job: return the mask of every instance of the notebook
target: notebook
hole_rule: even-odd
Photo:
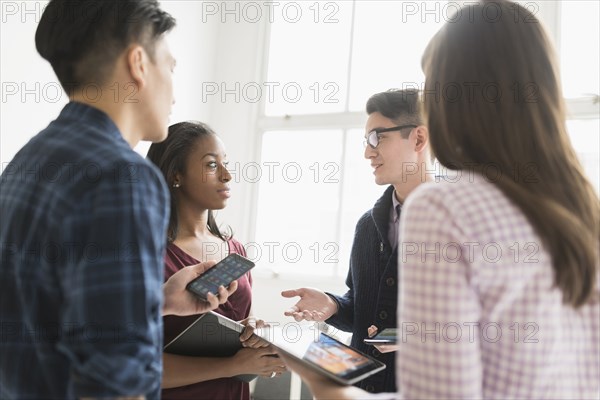
[[[226,317],[211,311],[198,317],[193,323],[174,339],[164,347],[164,352],[172,354],[189,356],[208,357],[229,357],[235,355],[242,347],[239,337],[244,328],[243,325]],[[235,378],[249,382],[258,376],[249,374],[236,376]]]

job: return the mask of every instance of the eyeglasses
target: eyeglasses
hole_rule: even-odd
[[[393,131],[398,131],[407,128],[416,128],[418,125],[404,125],[381,129],[375,129],[369,132],[368,136],[366,138],[363,142],[365,148],[368,144],[373,149],[377,147],[379,143],[381,133]]]

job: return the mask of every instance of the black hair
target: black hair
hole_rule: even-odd
[[[51,0],[45,9],[37,28],[35,37],[36,47],[40,55],[50,63],[62,86],[68,93],[87,84],[93,83],[100,86],[104,84],[118,57],[129,45],[136,43],[142,45],[154,62],[155,44],[161,35],[171,30],[176,24],[175,19],[169,14],[161,10],[156,0]]]
[[[175,179],[177,173],[184,174],[187,161],[191,152],[198,140],[216,134],[209,126],[201,122],[193,121],[188,121],[171,125],[168,130],[168,136],[163,142],[155,143],[151,145],[146,158],[152,162],[161,170],[169,188],[171,200],[171,210],[167,238],[169,242],[173,242],[176,238],[178,229],[178,219],[176,199],[173,186]],[[208,210],[208,214],[207,225],[210,232],[214,235],[225,241],[232,237],[233,233],[230,227],[227,228],[227,232],[221,232],[217,224],[212,210]]]
[[[391,89],[390,90],[375,94],[368,99],[366,106],[366,111],[368,115],[377,112],[387,118],[393,120],[400,125],[405,124],[423,125],[423,119],[421,111],[421,107],[418,90],[414,89],[399,90]]]

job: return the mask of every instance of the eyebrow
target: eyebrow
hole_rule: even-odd
[[[203,155],[202,159],[207,158],[205,157],[211,156],[215,158],[219,158],[219,154],[213,153],[207,153]],[[225,154],[223,154],[222,157],[225,158],[228,156]]]

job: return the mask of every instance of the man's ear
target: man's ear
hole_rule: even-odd
[[[429,133],[427,127],[421,125],[416,128],[416,136],[415,151],[417,152],[421,152],[425,150],[426,149],[429,142]]]
[[[129,72],[133,82],[139,87],[143,87],[146,83],[147,79],[148,65],[147,65],[149,61],[147,53],[141,45],[133,45],[127,50],[126,55],[126,61]]]

